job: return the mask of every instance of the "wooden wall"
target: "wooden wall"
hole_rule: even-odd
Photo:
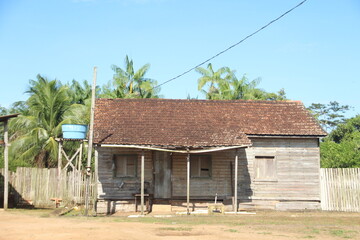
[[[277,164],[277,181],[270,182],[254,181],[250,186],[253,192],[253,197],[266,198],[273,198],[285,200],[290,200],[294,198],[298,200],[320,200],[320,188],[319,181],[320,157],[317,139],[252,139],[253,144],[252,148],[247,149],[248,169],[251,174],[253,171],[253,163],[255,156],[275,156]]]
[[[238,197],[241,202],[258,203],[259,207],[263,205],[275,209],[293,209],[316,208],[320,207],[320,193],[319,176],[320,160],[318,144],[318,139],[301,138],[252,138],[253,147],[239,149],[238,188]],[[140,193],[140,164],[141,150],[137,150],[117,148],[99,148],[99,171],[98,198],[103,199],[132,199],[132,193]],[[226,150],[228,151],[212,152],[212,178],[191,178],[190,185],[190,199],[201,199],[214,200],[216,193],[220,199],[230,198],[233,194],[233,187],[235,150]],[[172,161],[172,199],[186,198],[186,154],[173,153],[171,157]],[[126,179],[122,178],[114,178],[112,174],[113,154],[138,154],[138,177]],[[256,156],[271,156],[275,157],[277,173],[276,181],[256,181],[254,173],[254,160]],[[153,155],[151,151],[145,151],[145,179],[147,191],[152,194],[153,188]]]
[[[135,149],[112,148],[106,147],[98,148],[98,192],[98,198],[103,199],[132,199],[134,193],[140,193],[140,179],[141,154],[141,150]],[[113,154],[138,154],[137,173],[137,178],[127,178],[113,177]],[[152,151],[144,151],[145,157],[145,188],[147,192],[152,193],[153,185],[152,187],[153,172]]]
[[[244,199],[273,201],[274,209],[299,209],[306,208],[311,209],[320,207],[320,179],[319,175],[320,165],[320,156],[318,144],[318,139],[309,139],[305,138],[301,139],[290,138],[286,139],[266,138],[252,138],[253,147],[246,149],[248,171],[252,180],[248,189],[239,189],[240,195],[240,199]],[[275,156],[277,167],[277,181],[254,181],[254,170],[253,168],[255,156]],[[243,191],[251,193],[251,195],[244,194]]]
[[[214,200],[216,193],[220,199],[221,198],[231,197],[232,195],[233,180],[234,176],[230,169],[234,169],[235,150],[229,150],[225,151],[215,152],[210,153],[212,161],[212,167],[211,178],[190,178],[190,197],[193,198]],[[186,154],[173,154],[172,180],[173,184],[172,195],[175,197],[186,197]],[[239,149],[239,161],[240,167],[245,161],[245,149]],[[240,180],[242,177],[240,174]]]

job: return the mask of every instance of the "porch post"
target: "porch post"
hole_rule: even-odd
[[[4,210],[7,210],[8,206],[8,191],[9,187],[8,170],[8,130],[8,120],[5,120],[4,123],[4,172],[5,170],[4,175],[4,206],[3,204]]]
[[[144,150],[142,150],[141,161],[141,215],[145,214],[144,213]]]
[[[187,214],[190,215],[189,204],[190,198],[189,194],[190,196],[190,155],[188,152],[187,157]]]
[[[234,186],[234,209],[235,213],[237,213],[238,207],[237,208],[238,204],[237,206],[238,198],[238,149],[236,150],[235,159],[235,171],[234,175],[235,175],[234,183],[235,181]]]
[[[94,202],[97,202],[98,194],[98,148],[96,144],[95,149],[95,163],[94,161],[95,169],[95,199],[96,201]]]

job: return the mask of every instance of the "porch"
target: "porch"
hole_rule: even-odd
[[[208,205],[216,202],[224,205],[225,211],[238,211],[238,193],[249,194],[250,184],[250,179],[244,146],[213,148],[204,150],[185,150],[187,151],[160,149],[147,149],[140,146],[134,147],[106,146],[96,147],[98,159],[98,197],[97,212],[107,214],[122,211],[128,212],[135,210],[135,195],[138,195],[139,210],[143,215],[146,210],[151,211],[155,208],[163,205],[169,212],[185,212],[189,214],[193,211],[201,209],[207,209]],[[145,208],[148,198],[151,205],[150,209]]]

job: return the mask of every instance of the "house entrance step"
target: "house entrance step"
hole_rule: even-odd
[[[152,213],[157,213],[157,212],[161,213],[168,212],[170,213],[172,211],[171,204],[153,204],[152,207]]]

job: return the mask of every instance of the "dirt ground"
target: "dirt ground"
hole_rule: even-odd
[[[178,239],[204,239],[208,240],[219,239],[249,239],[253,240],[262,239],[266,240],[277,239],[360,239],[360,214],[352,213],[306,212],[258,212],[254,215],[222,216],[188,216],[166,217],[148,216],[141,218],[130,218],[123,216],[99,217],[84,217],[67,215],[60,217],[52,215],[50,210],[10,210],[6,211],[0,210],[0,240],[55,240],[66,239],[89,240],[93,239],[100,240],[125,240],[140,239],[144,240],[159,239],[173,240]]]

